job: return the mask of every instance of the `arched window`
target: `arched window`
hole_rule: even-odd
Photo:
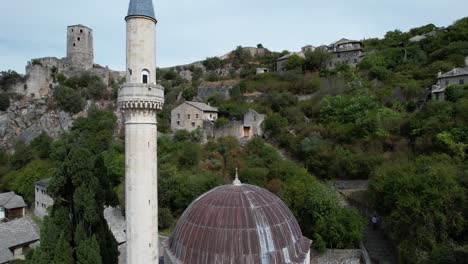
[[[144,71],[143,69],[142,76],[142,83],[147,84],[150,82],[150,73],[149,71],[145,69]]]

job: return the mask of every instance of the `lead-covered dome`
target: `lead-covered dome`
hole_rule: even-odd
[[[126,19],[126,21],[129,17],[136,16],[143,16],[151,19],[155,21],[156,21],[153,4],[153,0],[131,0],[129,6],[128,13]]]
[[[214,263],[218,264],[289,263],[308,263],[311,241],[303,236],[300,228],[294,216],[285,204],[275,195],[261,188],[255,186],[242,184],[235,184],[218,187],[201,196],[191,204],[181,217],[172,236],[169,241],[167,251],[169,258],[169,263],[201,264]]]

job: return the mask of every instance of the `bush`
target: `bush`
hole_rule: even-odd
[[[212,58],[207,58],[204,62],[203,60],[203,64],[206,68],[206,69],[210,71],[218,69],[222,67],[223,63],[223,61],[217,57],[210,57]]]
[[[85,102],[83,98],[80,94],[80,93],[69,87],[65,86],[60,86],[55,89],[54,94],[55,99],[57,102],[57,104],[61,110],[74,114],[78,113],[78,112],[82,111],[85,105]]]
[[[215,127],[218,128],[225,126],[229,124],[229,120],[223,117],[221,117],[217,119],[215,123]]]
[[[167,208],[160,208],[158,212],[158,224],[159,230],[164,230],[169,228],[173,225],[175,221],[173,216],[171,210]]]
[[[5,94],[0,94],[0,111],[5,111],[9,108],[10,104],[9,96]]]
[[[0,87],[4,92],[9,91],[12,87],[14,85],[20,82],[24,81],[24,77],[15,71],[7,70],[9,71],[4,71],[0,72]]]

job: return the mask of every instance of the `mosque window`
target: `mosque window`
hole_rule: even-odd
[[[148,84],[150,82],[149,77],[150,72],[149,71],[145,69],[144,71],[143,69],[142,76],[142,83],[144,84]]]

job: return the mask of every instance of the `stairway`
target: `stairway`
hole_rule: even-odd
[[[398,263],[393,254],[392,248],[385,238],[380,230],[373,230],[371,223],[365,227],[363,241],[365,247],[370,257],[373,264],[396,264]]]

